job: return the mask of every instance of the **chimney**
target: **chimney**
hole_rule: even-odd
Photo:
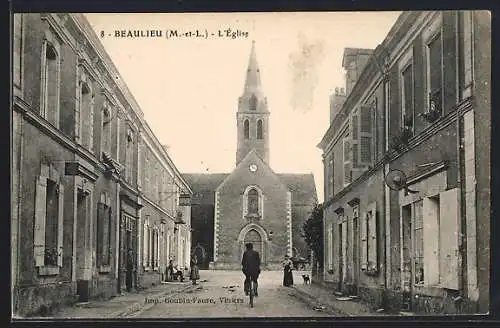
[[[343,88],[336,87],[335,90],[334,95],[333,93],[330,97],[330,122],[332,122],[340,111],[346,99],[346,96]]]
[[[346,87],[345,94],[349,95],[362,72],[366,65],[374,50],[372,49],[350,48],[345,48],[344,53],[342,65],[346,72],[345,79],[346,77]]]

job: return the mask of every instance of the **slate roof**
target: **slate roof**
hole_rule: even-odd
[[[311,205],[312,202],[317,200],[317,195],[313,173],[305,174],[290,174],[277,173],[278,177],[285,183],[292,192],[292,205]],[[212,198],[207,193],[211,194],[229,174],[227,173],[215,173],[211,174],[201,173],[184,173],[183,176],[194,192],[193,198]],[[202,193],[203,195],[197,195],[197,193]]]

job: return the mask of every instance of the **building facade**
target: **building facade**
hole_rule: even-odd
[[[12,97],[12,151],[11,258],[13,314],[23,316],[48,311],[59,304],[97,297],[110,297],[124,290],[132,290],[159,282],[169,255],[185,265],[189,247],[190,230],[189,187],[146,123],[142,112],[85,17],[80,14],[13,14]],[[159,194],[167,190],[174,200],[167,201]],[[144,177],[153,175],[161,178],[162,184]],[[144,160],[144,154],[153,154],[148,162]]]
[[[346,70],[346,92],[337,91],[331,98],[331,124],[319,145],[323,152],[325,192],[324,216],[325,254],[324,283],[334,289],[350,295],[357,294],[377,308],[398,311],[434,313],[485,313],[489,311],[490,170],[491,74],[491,17],[487,11],[442,11],[438,12],[404,12],[398,19],[382,43],[373,51],[345,48],[343,66]],[[390,179],[395,175],[406,179],[406,188],[396,188]]]
[[[317,199],[313,174],[276,174],[269,165],[270,152],[269,145],[269,125],[270,113],[260,79],[260,69],[256,58],[255,43],[252,44],[243,92],[238,102],[238,109],[236,114],[237,136],[236,166],[231,173],[213,174],[184,174],[194,193],[192,208],[193,212],[192,220],[196,238],[192,245],[201,254],[205,254],[203,262],[205,268],[210,267],[217,269],[241,269],[241,260],[245,244],[251,241],[261,256],[262,268],[267,269],[281,268],[281,262],[286,254],[295,258],[307,256],[309,252],[305,243],[301,236],[301,228],[311,212]]]

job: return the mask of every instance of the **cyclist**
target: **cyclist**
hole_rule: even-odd
[[[253,249],[253,243],[248,243],[244,246],[246,246],[246,250],[243,255],[242,260],[242,270],[245,275],[244,288],[245,294],[249,296],[250,286],[250,280],[254,282],[254,295],[258,297],[258,292],[257,290],[258,284],[257,280],[261,271],[260,268],[260,256],[258,252]]]

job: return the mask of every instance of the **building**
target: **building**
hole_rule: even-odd
[[[13,314],[23,316],[44,312],[61,304],[97,297],[110,297],[124,290],[132,290],[159,282],[169,255],[185,266],[188,262],[190,230],[189,187],[168,155],[146,123],[142,112],[83,14],[29,14],[13,15],[12,153],[11,255]],[[159,180],[148,179],[153,173]]]
[[[373,51],[345,48],[343,66],[346,70],[346,92],[337,91],[331,98],[331,124],[319,145],[323,152],[325,191],[324,213],[325,251],[324,285],[348,295],[357,294],[376,308],[423,313],[485,313],[489,311],[490,170],[490,148],[491,18],[488,12],[480,11],[403,12],[382,43]],[[395,175],[406,179],[406,188],[392,183]]]
[[[237,123],[237,141],[236,166],[231,173],[211,174],[184,174],[194,193],[192,206],[193,246],[198,253],[203,255],[204,268],[209,266],[216,269],[240,269],[244,245],[251,241],[260,254],[264,268],[278,268],[285,255],[308,257],[307,247],[301,236],[301,228],[317,200],[313,174],[276,174],[269,165],[269,123],[270,113],[261,83],[254,42],[251,51],[243,94],[239,99],[236,117]]]

